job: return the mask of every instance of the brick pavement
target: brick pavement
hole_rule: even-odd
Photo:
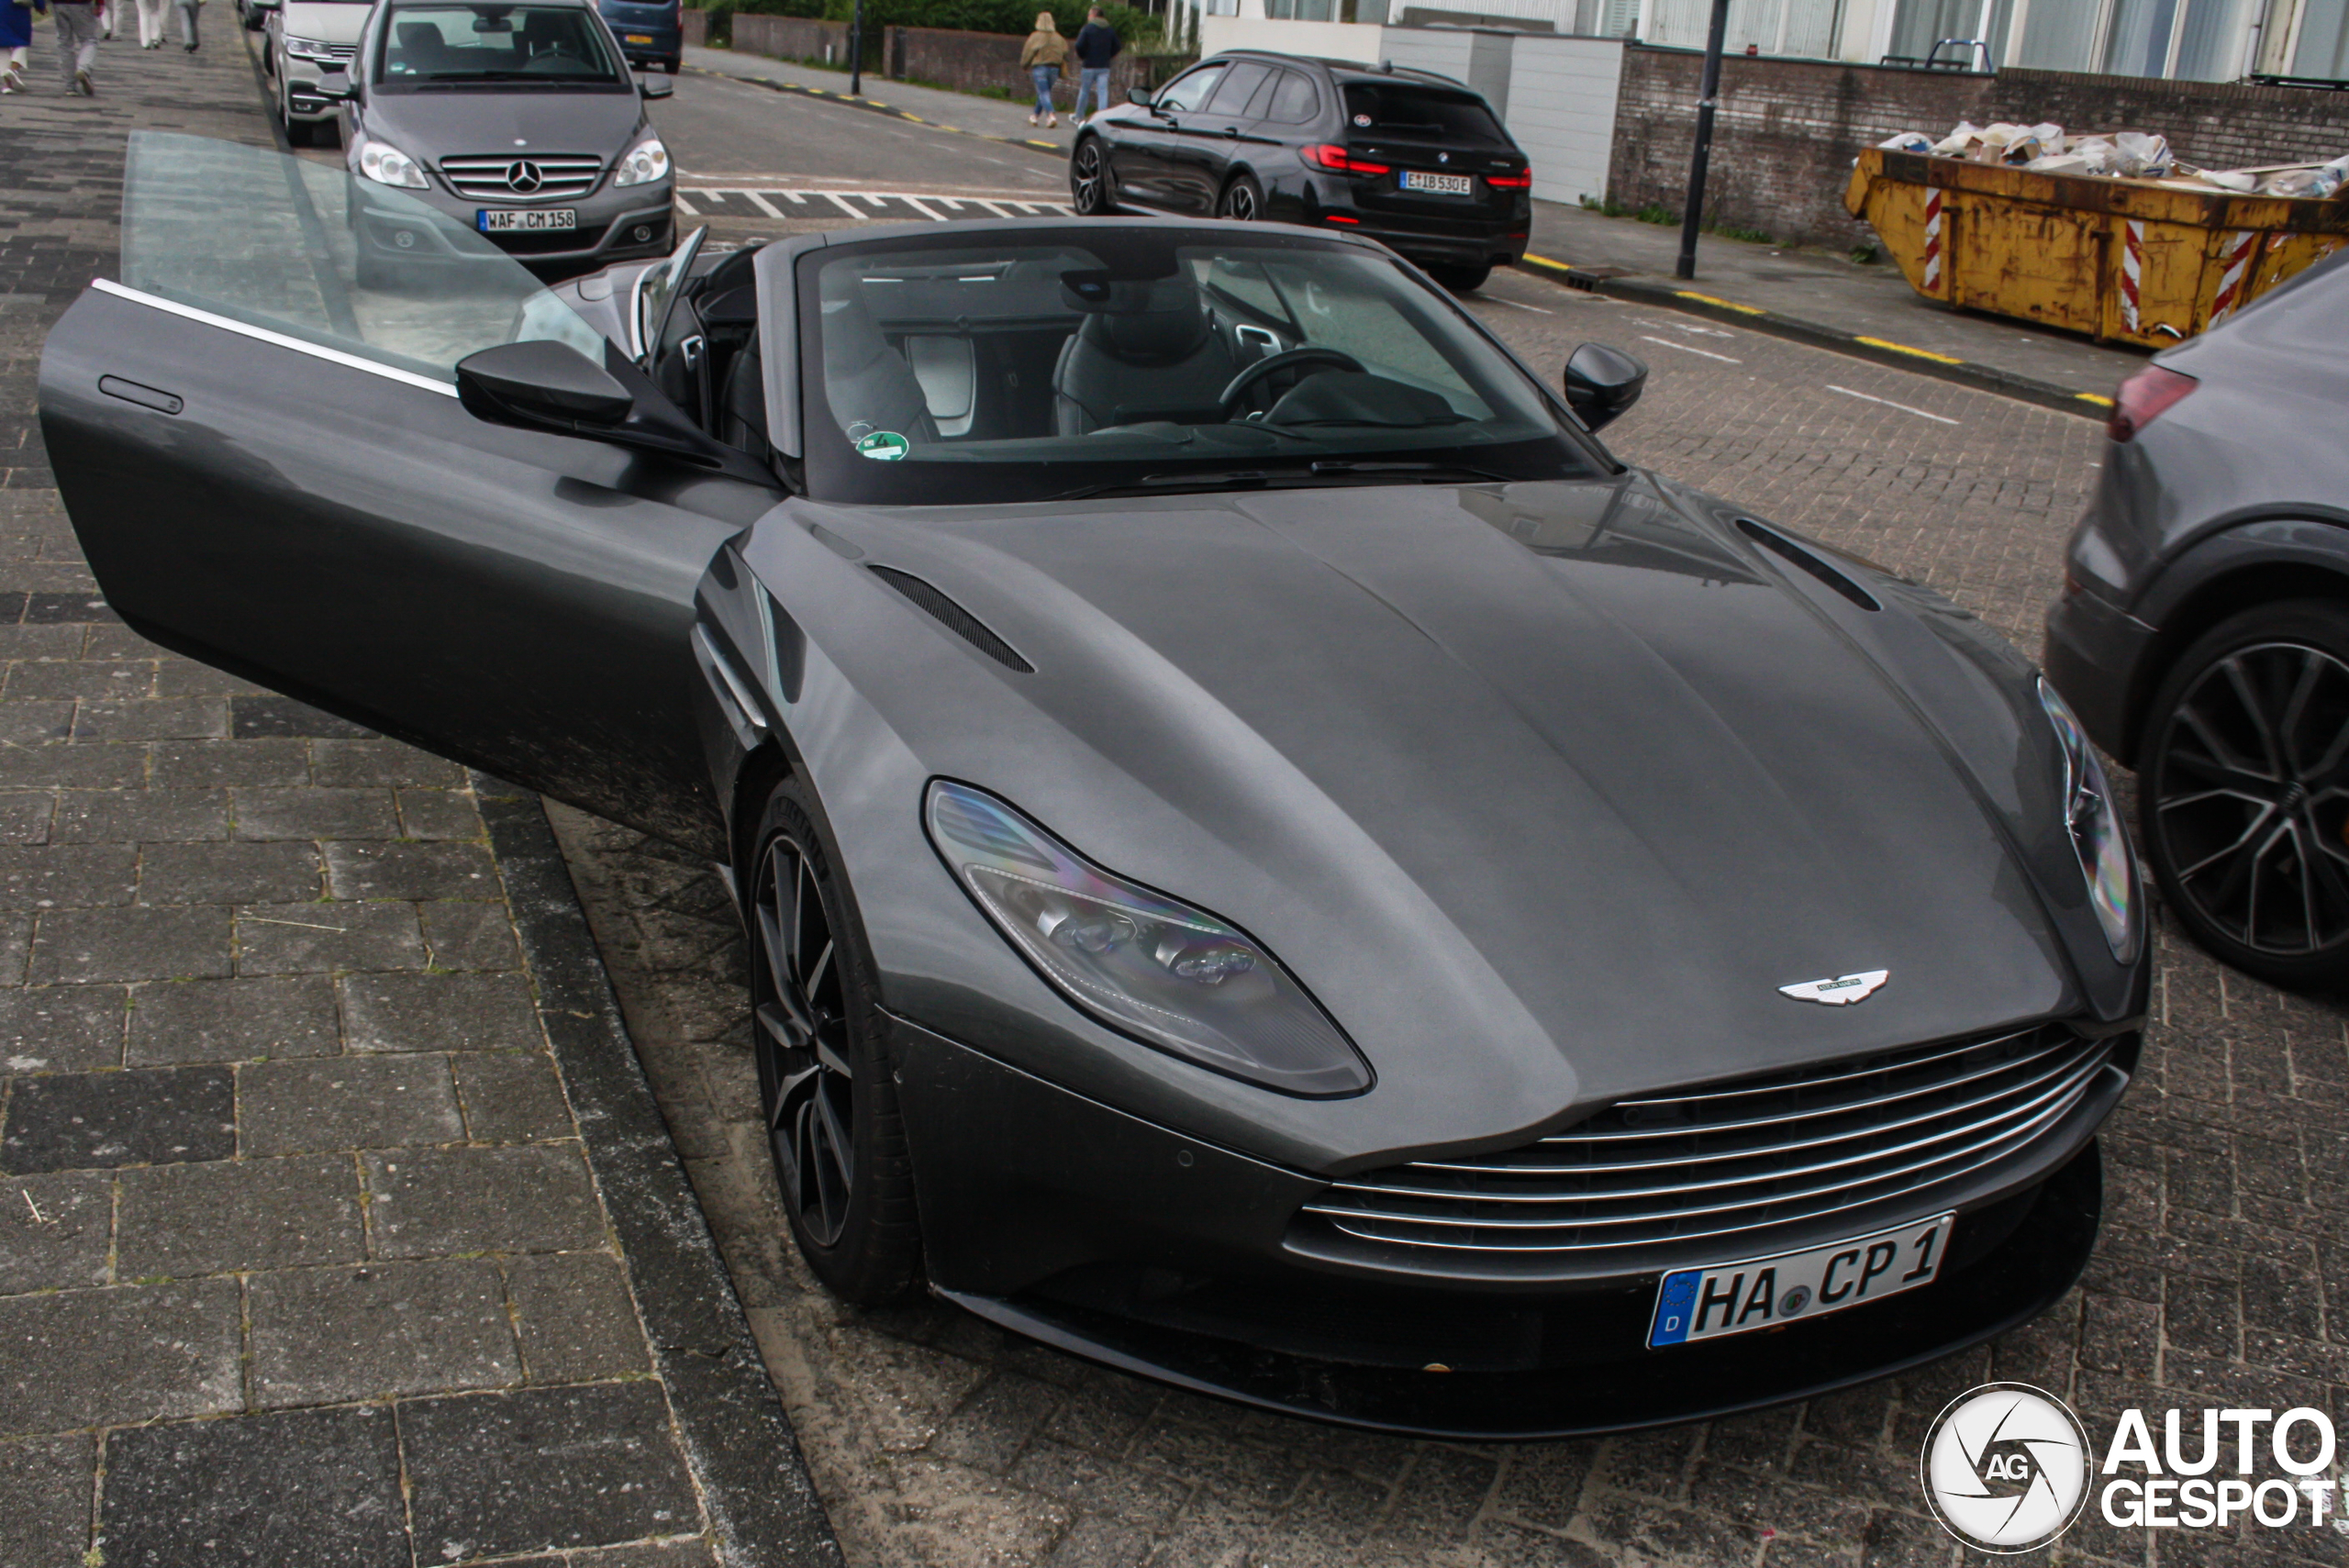
[[[2122,1407],[2311,1405],[2349,1417],[2348,1036],[2342,1009],[2288,997],[2221,969],[2165,928],[2144,1069],[2105,1138],[2109,1205],[2102,1242],[2083,1284],[2043,1318],[1987,1347],[1907,1376],[1757,1416],[1603,1440],[1508,1446],[1405,1441],[1239,1411],[1024,1344],[942,1305],[875,1312],[841,1307],[818,1291],[789,1244],[763,1150],[740,989],[743,955],[722,888],[702,865],[630,832],[560,808],[551,813],[641,1054],[852,1563],[1181,1567],[1330,1564],[1503,1568],[1522,1564],[1953,1564],[1966,1557],[1925,1515],[1915,1474],[1924,1426],[1954,1394],[1990,1378],[2026,1380],[2065,1396],[2098,1431]],[[2080,419],[1804,347],[1515,279],[1497,281],[1477,309],[1539,367],[1554,367],[1585,338],[1631,346],[1654,366],[1647,400],[1609,433],[1618,451],[1934,584],[2028,649],[2101,444],[2098,428]],[[2103,1564],[2340,1562],[2342,1538],[2321,1530],[2116,1531],[2089,1514],[2045,1560]]]
[[[29,95],[0,101],[0,1564],[7,1568],[393,1568],[491,1562],[543,1568],[709,1568],[713,1564],[833,1561],[774,1400],[747,1360],[747,1340],[658,1129],[535,806],[460,769],[154,648],[115,619],[96,595],[44,465],[31,413],[40,335],[94,274],[112,272],[124,132],[143,126],[270,142],[229,7],[215,5],[206,53],[104,49],[95,105],[59,91],[41,33]]]

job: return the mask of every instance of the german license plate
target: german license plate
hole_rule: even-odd
[[[478,229],[485,233],[571,230],[577,228],[576,209],[480,209],[477,217]]]
[[[631,44],[650,45],[655,41],[651,35],[628,34],[624,36],[624,42]]]
[[[1407,190],[1453,195],[1467,195],[1473,193],[1473,182],[1471,176],[1426,172],[1418,171],[1405,171],[1401,176],[1403,188]]]
[[[1946,1213],[1929,1220],[1802,1251],[1670,1273],[1662,1281],[1648,1342],[1652,1349],[1782,1326],[1919,1288],[1936,1277],[1954,1215]]]

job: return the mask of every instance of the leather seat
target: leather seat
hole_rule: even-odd
[[[1054,373],[1056,433],[1079,436],[1105,427],[1163,420],[1192,424],[1215,422],[1219,417],[1219,394],[1241,367],[1196,286],[1179,276],[1134,288],[1133,308],[1087,313],[1081,328],[1065,342]]]
[[[895,432],[918,443],[940,439],[918,381],[910,364],[886,339],[864,302],[852,295],[844,300],[825,302],[821,321],[825,396],[838,423],[852,442],[871,430]]]

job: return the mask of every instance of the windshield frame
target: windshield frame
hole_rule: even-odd
[[[639,90],[624,53],[596,6],[556,0],[387,0],[369,20],[372,37],[366,47],[368,89],[399,95],[434,92],[493,90],[635,93]],[[609,75],[395,75],[388,72],[388,54],[395,26],[405,12],[487,9],[570,11],[581,16],[605,55],[603,63]]]
[[[1345,237],[1270,226],[1236,234],[1227,226],[1180,228],[1157,220],[941,224],[886,235],[834,239],[793,256],[791,318],[796,318],[800,455],[810,498],[844,504],[901,506],[1041,504],[1101,494],[1189,495],[1230,492],[1234,468],[1266,468],[1261,486],[1241,476],[1238,488],[1534,481],[1610,476],[1625,468],[1582,424],[1564,399],[1482,321],[1423,273],[1380,247]],[[1389,452],[1330,449],[1252,456],[1240,450],[1149,462],[1152,472],[1121,483],[1099,484],[1095,463],[1065,459],[1066,484],[1041,494],[1008,495],[1006,476],[1040,466],[986,460],[947,465],[875,463],[855,454],[834,420],[825,378],[820,272],[826,265],[861,255],[965,251],[993,239],[1028,249],[1097,248],[1115,233],[1141,231],[1172,250],[1192,248],[1261,249],[1272,254],[1317,251],[1386,263],[1416,298],[1476,339],[1500,361],[1492,373],[1515,376],[1551,422],[1540,437],[1522,442],[1402,449]],[[954,500],[915,493],[944,470],[953,475]]]

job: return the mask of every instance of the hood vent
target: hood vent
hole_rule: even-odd
[[[869,568],[893,588],[988,657],[1019,673],[1034,673],[1034,666],[973,615],[932,584],[904,572],[874,564]]]
[[[1766,549],[1802,570],[1864,610],[1878,611],[1881,605],[1859,584],[1818,556],[1786,537],[1749,518],[1738,518],[1736,526],[1743,533]]]

